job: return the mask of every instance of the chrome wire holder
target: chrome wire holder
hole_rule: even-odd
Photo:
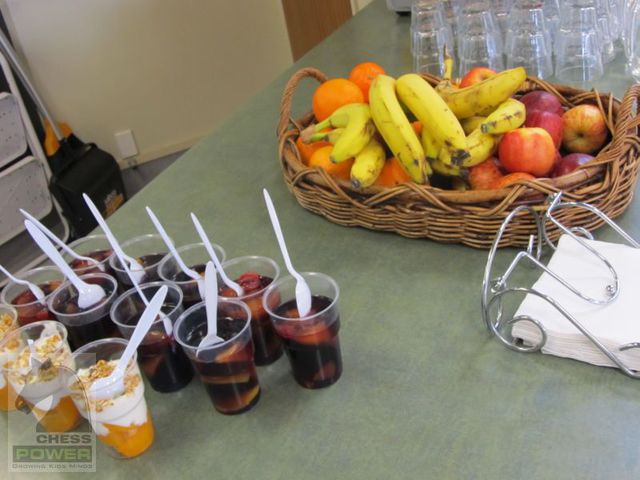
[[[632,248],[640,248],[640,244],[636,241],[599,209],[587,203],[579,202],[562,202],[561,193],[556,193],[548,198],[546,211],[542,217],[530,206],[518,206],[505,219],[497,233],[489,253],[482,284],[481,301],[482,314],[486,327],[506,347],[519,352],[531,353],[540,351],[545,344],[548,337],[546,330],[540,321],[528,315],[518,315],[508,318],[504,315],[502,302],[509,294],[520,295],[534,295],[544,300],[559,312],[625,374],[633,378],[640,378],[640,372],[630,368],[612,351],[604,345],[558,302],[552,297],[533,288],[509,285],[510,277],[521,263],[548,273],[553,279],[568,289],[575,295],[585,301],[595,305],[607,305],[619,296],[619,277],[612,265],[605,257],[584,241],[583,237],[593,239],[592,234],[582,227],[568,228],[555,217],[555,213],[569,207],[584,209],[598,216],[626,241]],[[600,299],[591,297],[581,292],[561,276],[546,266],[541,260],[545,244],[555,251],[556,247],[551,240],[546,227],[547,224],[555,226],[562,232],[576,240],[586,251],[600,260],[607,268],[611,274],[611,282],[605,286],[605,297]],[[537,235],[531,235],[526,249],[517,252],[505,271],[500,275],[494,277],[492,274],[497,250],[503,235],[514,218],[526,214],[533,216],[537,227]],[[512,326],[519,322],[529,322],[539,330],[540,340],[536,344],[529,346],[517,343],[510,333]],[[617,352],[640,348],[640,342],[633,342],[618,347]]]

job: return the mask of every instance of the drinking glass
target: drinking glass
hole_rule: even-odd
[[[159,280],[157,271],[160,263],[167,253],[167,248],[161,236],[157,234],[148,234],[135,237],[122,243],[121,247],[124,253],[137,260],[143,268],[145,274],[138,283],[147,283]],[[129,277],[117,257],[114,255],[110,257],[109,264],[113,271],[118,282],[125,290],[133,286]]]
[[[640,2],[636,0],[627,13],[630,18],[629,22],[627,23],[626,40],[628,42],[627,63],[627,67],[629,72],[637,82],[640,82]]]
[[[451,55],[453,51],[453,35],[446,21],[442,4],[433,0],[415,0],[412,4],[411,43],[414,62],[414,71],[422,73],[429,73],[441,76],[444,72],[444,53],[446,47]]]
[[[564,10],[560,23],[560,29],[558,33],[555,61],[555,75],[561,81],[581,87],[588,87],[590,83],[600,78],[603,74],[603,67],[601,45],[598,31],[596,9],[592,6],[582,6],[579,2]]]
[[[471,2],[463,7],[458,21],[459,31],[464,33],[459,34],[459,56],[460,72],[465,73],[474,67],[481,66],[488,67],[495,70],[504,70],[502,36],[492,9],[486,6],[487,2]]]
[[[552,59],[552,52],[551,37],[546,25],[544,13],[539,1],[533,2],[529,0],[518,2],[510,11],[506,35],[505,48],[507,63],[507,68],[513,68],[519,66],[525,67],[529,74],[542,78],[548,78],[553,74]]]
[[[108,240],[105,235],[91,235],[80,238],[69,244],[70,248],[79,255],[92,258],[100,263],[96,264],[87,261],[78,259],[63,251],[63,257],[70,265],[75,272],[79,275],[90,273],[105,273],[112,274],[109,265],[109,259],[113,252]]]

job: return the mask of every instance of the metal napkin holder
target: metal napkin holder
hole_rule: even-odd
[[[584,209],[598,216],[626,241],[631,247],[640,248],[640,244],[636,241],[599,209],[587,203],[582,202],[562,201],[561,192],[548,197],[546,211],[542,215],[529,206],[520,206],[513,210],[505,219],[497,233],[489,253],[482,284],[481,301],[483,319],[489,331],[507,347],[518,352],[531,353],[540,351],[546,342],[548,334],[541,322],[528,315],[518,315],[508,319],[503,313],[502,299],[508,294],[523,295],[534,295],[549,303],[570,322],[625,374],[633,378],[640,378],[640,372],[630,368],[610,349],[605,346],[559,303],[550,296],[535,289],[518,286],[509,286],[509,280],[518,266],[526,261],[530,267],[542,270],[583,300],[595,305],[607,305],[615,300],[619,293],[619,281],[618,274],[607,259],[584,241],[583,237],[593,240],[591,233],[582,227],[566,227],[553,215],[565,208],[575,208]],[[556,226],[561,232],[572,237],[585,248],[587,254],[595,255],[611,272],[611,283],[604,288],[604,299],[593,298],[581,292],[569,282],[547,267],[541,260],[545,244],[555,251],[556,247],[547,232],[547,224]],[[493,278],[492,273],[497,250],[503,235],[513,218],[528,213],[535,218],[537,229],[537,235],[531,235],[526,250],[518,251],[506,270],[499,276]],[[532,323],[541,333],[540,340],[534,345],[519,344],[510,334],[512,326],[521,321]],[[617,347],[618,352],[640,347],[640,342],[633,342]],[[496,311],[493,319],[492,309]]]

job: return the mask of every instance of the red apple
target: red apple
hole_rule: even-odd
[[[561,116],[547,111],[537,110],[527,112],[525,123],[525,127],[537,127],[545,129],[551,136],[556,148],[559,148],[563,137],[563,121]]]
[[[545,130],[541,128],[520,128],[508,132],[504,135],[499,145],[499,160],[503,167],[510,172],[526,172],[538,177],[544,176],[550,172],[553,166],[556,155],[556,149],[553,141],[549,133]]]
[[[490,157],[490,158],[479,164],[470,168],[469,171],[468,180],[472,189],[477,190],[492,189],[494,184],[500,180],[504,176],[500,170],[494,157]]]
[[[537,110],[547,111],[562,116],[564,112],[562,105],[558,98],[554,95],[545,91],[534,91],[526,94],[520,98],[520,101],[525,104],[527,113]]]
[[[487,67],[474,67],[463,77],[459,85],[460,88],[464,88],[480,82],[496,74],[497,72]]]
[[[588,154],[580,153],[573,153],[565,156],[555,165],[553,170],[552,177],[557,177],[568,174],[573,171],[579,166],[584,164],[596,158]]]
[[[572,153],[594,153],[600,150],[604,145],[608,137],[608,130],[604,117],[598,108],[593,105],[583,104],[572,108],[563,114],[564,129],[562,145],[568,151]]]

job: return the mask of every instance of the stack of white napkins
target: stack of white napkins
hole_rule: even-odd
[[[544,271],[532,288],[552,297],[570,313],[587,330],[622,360],[627,367],[640,371],[640,348],[620,352],[618,347],[633,342],[640,342],[640,250],[626,245],[598,241],[584,240],[592,247],[606,257],[618,274],[619,284],[619,297],[607,305],[594,305],[577,296]],[[547,333],[547,341],[542,349],[543,353],[570,358],[602,366],[616,366],[601,351],[557,310],[546,301],[534,295],[527,295],[515,315],[527,315],[536,319],[543,324]],[[613,283],[613,277],[606,265],[571,236],[563,235],[559,240],[557,248],[547,266],[584,294],[597,299],[607,299],[606,287]],[[537,343],[540,338],[539,330],[529,322],[519,322],[514,325],[512,335],[530,345]]]

